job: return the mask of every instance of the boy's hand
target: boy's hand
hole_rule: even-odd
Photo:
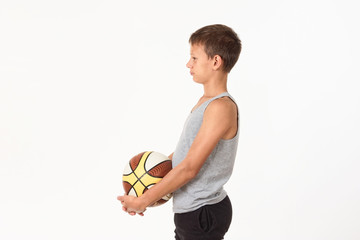
[[[141,216],[144,216],[143,212],[147,211],[146,210],[146,208],[143,203],[142,205],[141,199],[138,198],[133,196],[126,195],[122,196],[118,196],[117,199],[121,202],[123,210],[133,216],[137,214]]]

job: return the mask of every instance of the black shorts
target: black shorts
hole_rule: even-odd
[[[219,240],[223,239],[225,234],[228,230],[231,223],[232,217],[232,206],[228,196],[223,200],[216,204],[210,205],[206,205],[194,211],[186,213],[175,213],[174,217],[175,227],[175,240]]]

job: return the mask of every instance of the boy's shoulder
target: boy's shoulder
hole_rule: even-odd
[[[236,113],[237,108],[236,103],[229,97],[225,96],[214,100],[209,104],[208,109],[209,109],[216,112],[231,112],[235,111]]]
[[[221,139],[231,139],[236,136],[238,124],[237,122],[238,116],[237,111],[237,107],[234,101],[229,97],[224,97],[213,100],[209,105],[204,114],[203,122],[212,130],[209,131],[220,132],[221,134]]]
[[[224,119],[231,119],[236,116],[237,116],[237,106],[235,102],[229,97],[225,96],[214,100],[210,103],[209,104],[205,112],[205,117],[207,116],[213,119],[218,119],[218,121],[228,121]]]

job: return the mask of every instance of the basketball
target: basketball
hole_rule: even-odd
[[[123,186],[126,194],[137,197],[141,196],[144,193],[150,188],[160,181],[172,168],[172,162],[168,157],[163,154],[156,152],[152,151],[148,151],[139,154],[133,157],[125,167],[123,174]],[[172,196],[172,194],[168,194],[150,206],[151,207],[158,206],[168,201]]]

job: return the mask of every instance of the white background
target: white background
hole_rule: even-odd
[[[148,210],[145,217],[131,217],[123,213],[115,196],[123,194],[121,179],[123,167],[132,156],[142,151],[153,150],[168,154],[174,150],[186,116],[201,95],[202,87],[193,82],[185,65],[189,56],[188,38],[192,32],[205,25],[216,23],[226,24],[236,31],[242,40],[243,48],[239,61],[229,76],[229,91],[237,100],[241,113],[241,137],[233,176],[225,187],[232,200],[234,213],[232,225],[226,239],[261,240],[334,240],[360,240],[360,179],[359,175],[360,119],[359,76],[360,52],[359,17],[356,1],[337,0],[269,1],[130,1],[108,0],[96,1],[74,0],[50,1],[0,0],[0,239],[173,239],[172,203]]]

